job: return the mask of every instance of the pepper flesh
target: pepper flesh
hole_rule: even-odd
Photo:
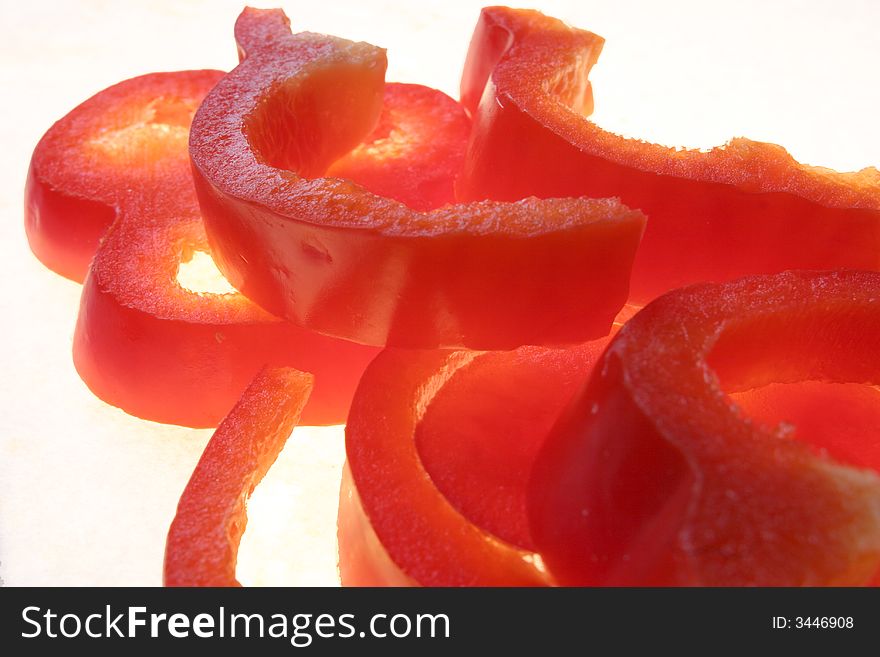
[[[368,367],[353,402],[346,430],[347,468],[343,479],[339,520],[340,573],[344,585],[365,586],[390,585],[546,585],[550,582],[535,555],[526,520],[526,482],[533,457],[560,410],[584,381],[608,340],[600,340],[566,349],[525,347],[509,352],[438,352],[386,350]]]
[[[470,130],[470,121],[462,106],[442,92],[416,84],[386,83],[382,112],[372,133],[357,147],[332,164],[327,171],[327,176],[352,180],[374,194],[397,200],[416,210],[428,211],[454,202],[453,183],[462,166]]]
[[[748,417],[769,427],[792,426],[796,429],[791,437],[838,461],[862,468],[880,471],[880,443],[877,439],[876,429],[880,424],[880,388],[862,384],[808,381],[796,383],[775,383],[729,394],[730,398]]]
[[[462,200],[486,199],[513,200],[530,196],[614,196],[649,215],[648,226],[634,266],[630,300],[642,304],[666,291],[689,283],[728,280],[747,275],[795,269],[879,269],[880,261],[880,172],[872,168],[845,174],[798,163],[780,146],[740,139],[710,151],[678,150],[621,137],[605,131],[585,118],[592,110],[592,94],[587,75],[601,52],[603,38],[532,11],[493,7],[483,10],[469,50],[461,85],[462,101],[475,118],[472,138],[458,190]]]
[[[47,267],[68,278],[81,283],[101,238],[115,218],[117,205],[134,189],[155,189],[177,179],[189,177],[187,160],[179,155],[185,148],[192,116],[205,95],[223,75],[222,71],[203,70],[150,74],[123,81],[90,98],[53,125],[36,147],[30,163],[25,193],[25,228],[32,251]]]
[[[209,94],[194,118],[190,146],[197,192],[217,264],[233,285],[269,311],[323,333],[368,344],[416,347],[460,346],[495,348],[580,341],[605,334],[627,295],[629,270],[645,219],[613,200],[531,199],[512,204],[482,203],[446,207],[424,214],[345,181],[320,177],[334,159],[352,147],[373,127],[379,111],[385,53],[370,46],[312,34],[291,35],[283,12],[247,9],[236,24],[236,37],[247,58]]]
[[[240,586],[235,577],[238,548],[247,523],[246,501],[277,458],[297,422],[311,390],[313,376],[288,368],[262,369],[217,429],[205,449],[181,498],[167,538],[164,567],[164,584],[171,587],[192,586]]]
[[[880,381],[876,356],[880,351],[880,272],[790,272],[720,284],[705,284],[669,293],[646,307],[619,332],[600,361],[590,381],[563,414],[538,456],[529,488],[530,527],[537,547],[552,574],[564,585],[852,585],[868,583],[880,565],[880,478],[875,471],[842,465],[790,436],[791,426],[771,427],[748,418],[725,394],[777,383],[816,381],[877,385]]]

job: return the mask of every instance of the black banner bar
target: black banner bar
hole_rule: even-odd
[[[252,646],[261,655],[301,652],[337,655],[364,648],[381,650],[388,654],[448,654],[452,649],[489,647],[521,654],[532,650],[589,653],[597,651],[643,649],[645,645],[708,652],[718,648],[750,650],[800,647],[838,649],[878,644],[880,637],[880,595],[876,589],[265,589],[28,589],[0,588],[0,624],[4,654],[54,654],[66,648],[85,649],[96,654],[117,654],[129,646],[160,649],[166,654],[190,654],[193,648],[212,648],[224,642],[246,649]]]

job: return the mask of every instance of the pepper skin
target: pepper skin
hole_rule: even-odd
[[[775,426],[748,417],[725,393],[745,392],[768,385],[816,382],[880,385],[880,272],[792,272],[747,278],[724,284],[703,284],[669,293],[644,308],[614,338],[585,388],[574,398],[540,451],[529,483],[529,518],[534,543],[557,582],[570,585],[858,585],[870,582],[880,565],[880,479],[877,472],[832,460],[821,448],[836,442],[828,435],[815,447],[796,439],[799,429],[786,424]],[[850,435],[869,435],[876,441],[876,411],[856,414],[872,422]],[[833,428],[835,421],[825,417],[825,426]],[[811,423],[810,412],[798,414]]]
[[[203,70],[149,74],[121,82],[97,94],[80,105],[51,127],[38,144],[32,157],[25,190],[25,228],[32,251],[50,269],[77,282],[82,281],[101,238],[115,218],[117,205],[133,189],[160,187],[168,181],[188,177],[187,161],[179,155],[186,146],[192,116],[205,95],[223,75],[221,71]]]
[[[239,545],[247,524],[246,501],[277,458],[297,422],[310,392],[313,379],[310,375],[288,368],[262,369],[217,429],[205,449],[181,498],[167,538],[164,567],[164,585],[171,587],[217,586],[239,586],[235,574]]]
[[[708,152],[674,149],[609,134],[585,118],[592,110],[592,94],[587,75],[600,54],[604,39],[536,12],[494,6],[483,10],[469,50],[461,85],[461,99],[474,118],[473,132],[458,190],[462,200],[571,196],[619,197],[623,202],[646,213],[649,222],[634,266],[630,300],[642,304],[669,290],[691,283],[729,280],[743,276],[794,269],[880,269],[880,172],[871,167],[852,174],[799,164],[780,146],[740,139]]]
[[[347,467],[343,479],[339,519],[340,572],[344,586],[408,585],[453,586],[539,586],[551,583],[535,556],[526,516],[526,484],[534,456],[561,410],[583,383],[608,340],[604,339],[565,349],[525,347],[509,352],[441,352],[386,350],[367,369],[353,401],[346,432]]]
[[[374,127],[380,109],[385,61],[384,52],[371,46],[313,34],[291,35],[283,12],[246,9],[236,24],[236,38],[246,59],[207,96],[194,119],[190,141],[195,183],[212,249],[219,267],[233,285],[272,313],[319,332],[367,344],[415,347],[461,346],[501,349],[520,345],[570,343],[605,335],[628,293],[629,272],[645,219],[612,200],[559,199],[449,206],[424,214],[349,182],[322,176],[332,161],[356,145]]]

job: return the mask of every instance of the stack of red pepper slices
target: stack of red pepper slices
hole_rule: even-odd
[[[588,75],[603,39],[533,12],[490,7],[481,14],[462,80],[462,105],[424,86],[384,84],[385,53],[371,46],[308,33],[292,35],[283,12],[246,9],[235,26],[242,63],[229,75],[211,71],[156,74],[124,82],[95,96],[52,127],[34,152],[28,183],[25,219],[33,251],[52,269],[85,283],[74,349],[76,367],[97,395],[141,417],[195,426],[216,426],[253,377],[253,381],[215,433],[184,494],[168,539],[165,582],[172,585],[234,584],[237,546],[247,520],[242,502],[270,466],[301,414],[307,424],[347,421],[347,465],[340,504],[340,568],[344,584],[505,585],[594,584],[858,584],[873,581],[880,563],[880,460],[871,430],[880,420],[880,272],[782,272],[789,269],[877,269],[880,264],[880,173],[835,174],[797,164],[779,147],[740,140],[708,153],[680,152],[607,134],[583,117],[593,108]],[[209,252],[242,296],[188,292],[175,281],[178,265],[197,251]],[[632,270],[631,301],[638,305],[684,283],[750,278],[672,291],[627,321],[638,306],[624,306]],[[846,433],[817,411],[816,399],[848,413]]]

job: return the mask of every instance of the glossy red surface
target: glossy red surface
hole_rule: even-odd
[[[195,183],[217,265],[237,288],[272,312],[320,332],[368,344],[414,347],[465,346],[476,348],[507,348],[527,344],[567,343],[604,335],[627,295],[629,271],[645,218],[612,200],[560,199],[446,206],[424,214],[344,180],[320,177],[334,159],[358,144],[374,126],[380,109],[386,55],[379,48],[314,34],[290,35],[286,19],[279,10],[246,10],[237,23],[237,38],[248,57],[210,93],[194,118],[191,145]]]

